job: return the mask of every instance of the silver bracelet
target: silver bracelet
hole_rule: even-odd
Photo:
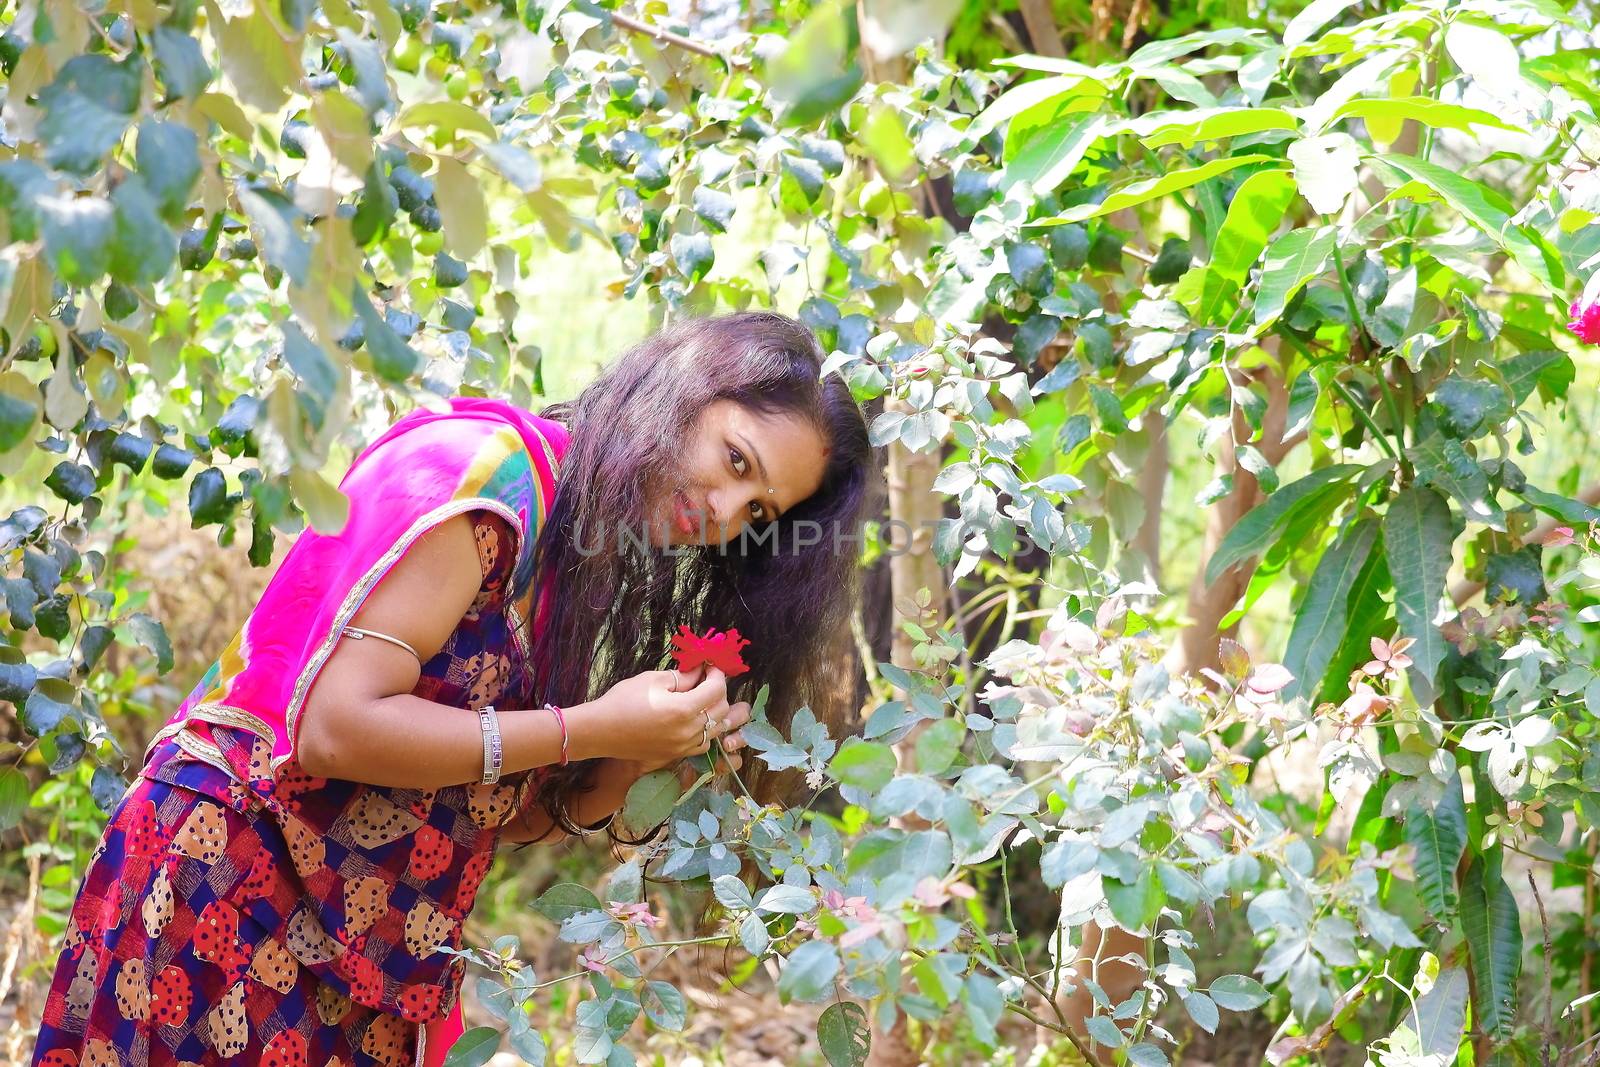
[[[491,704],[478,709],[483,745],[483,769],[480,784],[491,785],[497,783],[500,777],[503,759],[503,748],[495,707]]]

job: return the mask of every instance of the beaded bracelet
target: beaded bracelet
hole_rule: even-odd
[[[554,704],[547,703],[542,707],[552,711],[555,715],[561,730],[562,738],[560,765],[567,765],[569,761],[568,756],[568,746],[569,736],[563,710]]]

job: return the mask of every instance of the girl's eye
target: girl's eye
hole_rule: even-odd
[[[747,467],[747,462],[738,450],[730,448],[729,454],[732,459],[736,474],[742,476],[745,472],[744,467]]]
[[[763,517],[763,513],[759,503],[751,500],[750,505],[752,516],[753,518],[758,520]]]

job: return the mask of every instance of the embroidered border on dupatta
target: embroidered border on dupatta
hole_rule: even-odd
[[[271,759],[270,766],[274,772],[293,755],[297,748],[299,718],[310,687],[335,645],[344,627],[354,615],[378,581],[399,558],[427,529],[445,519],[469,510],[488,509],[501,516],[516,530],[520,524],[519,517],[507,504],[489,497],[473,496],[450,501],[420,516],[394,544],[390,546],[351,589],[337,611],[331,627],[297,678],[285,716],[289,752]]]

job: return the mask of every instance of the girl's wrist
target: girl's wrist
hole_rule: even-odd
[[[608,753],[603,750],[604,740],[609,733],[604,724],[609,709],[603,697],[564,708],[568,735],[568,762],[607,757]]]

